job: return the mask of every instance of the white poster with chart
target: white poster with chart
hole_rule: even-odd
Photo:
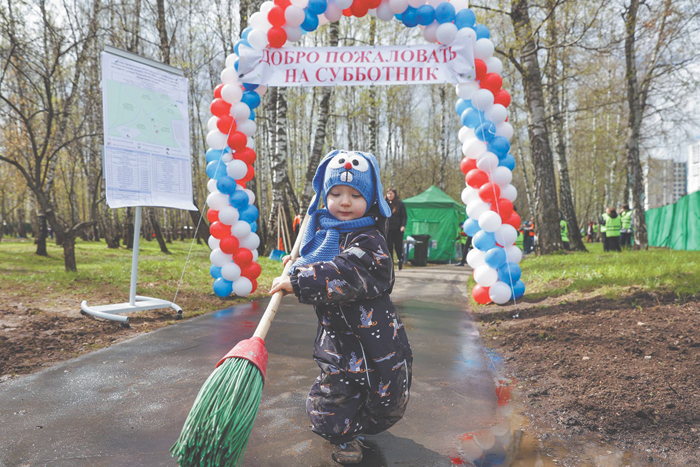
[[[189,132],[188,97],[188,81],[180,70],[108,46],[102,54],[103,125],[104,133],[104,172],[107,203],[112,208],[135,206],[154,206],[194,210]]]

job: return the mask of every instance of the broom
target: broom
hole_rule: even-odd
[[[197,466],[215,467],[222,466],[237,466],[241,463],[258,410],[264,382],[267,363],[267,351],[264,343],[264,339],[275,316],[284,293],[278,290],[273,296],[252,337],[241,341],[218,362],[215,369],[205,382],[200,391],[186,420],[178,441],[171,447],[171,455],[178,458],[178,462],[182,467]],[[282,275],[287,277],[292,264],[298,257],[302,238],[309,219],[308,214],[303,222],[291,253],[291,257],[285,266]]]

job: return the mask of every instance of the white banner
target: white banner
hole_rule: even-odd
[[[472,40],[449,46],[432,45],[356,47],[268,48],[261,51],[244,46],[239,46],[239,77],[242,82],[285,87],[299,86],[374,85],[396,85],[450,83],[456,84],[473,80],[475,76]]]

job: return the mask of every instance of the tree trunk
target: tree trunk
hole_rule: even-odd
[[[557,198],[556,183],[553,164],[553,159],[546,122],[545,108],[540,67],[537,58],[537,47],[534,41],[527,0],[513,0],[510,15],[516,33],[516,37],[520,38],[520,56],[521,64],[515,63],[522,76],[526,95],[528,118],[528,130],[531,147],[532,159],[535,170],[534,194],[536,199],[535,224],[538,234],[538,246],[540,254],[546,254],[563,249],[560,231]]]
[[[123,224],[123,232],[124,244],[127,249],[132,249],[134,241],[134,216],[132,207],[127,207],[126,212],[126,216],[125,220]]]
[[[39,226],[38,231],[38,235],[35,241],[37,248],[35,254],[41,256],[48,257],[47,244],[47,235],[48,235],[46,218],[44,214],[40,212],[37,217]]]
[[[71,235],[66,235],[63,242],[64,258],[64,266],[66,271],[77,272],[77,266],[75,256],[75,236]]]
[[[163,235],[158,221],[156,215],[155,208],[148,208],[150,222],[155,234],[155,236],[160,247],[161,253],[167,254],[171,254],[168,249]]]

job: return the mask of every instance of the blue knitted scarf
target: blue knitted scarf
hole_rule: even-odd
[[[347,221],[341,221],[332,216],[328,210],[324,208],[312,213],[302,239],[302,245],[300,251],[300,255],[291,268],[291,273],[299,266],[325,261],[330,261],[340,253],[340,234],[351,232],[360,228],[375,225],[373,217],[367,216]]]

